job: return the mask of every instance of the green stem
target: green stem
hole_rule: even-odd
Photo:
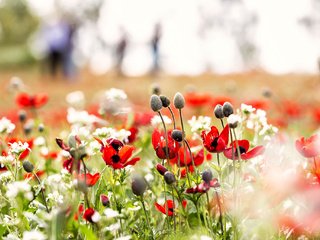
[[[158,113],[161,119],[163,125],[165,137],[166,146],[165,149],[165,153],[168,165],[169,165],[169,160],[168,145],[168,138],[166,126],[162,115],[160,111],[158,111]],[[162,165],[164,165],[164,159],[162,162]]]
[[[170,112],[171,116],[173,120],[174,129],[176,129],[176,124],[174,115],[172,110],[170,106],[168,106],[168,108]]]
[[[37,173],[32,172],[35,177],[37,180],[40,186],[42,197],[47,211],[49,214],[49,211],[45,197],[43,188],[42,188],[40,179],[39,178],[36,174]]]

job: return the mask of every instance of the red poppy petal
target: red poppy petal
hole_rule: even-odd
[[[137,161],[138,162],[140,159],[141,158],[137,157],[135,158],[134,158],[124,164],[124,168],[125,167],[129,165],[135,165]]]
[[[246,153],[241,155],[241,159],[246,160],[250,159],[259,155],[263,153],[265,149],[264,146],[258,146],[254,148],[253,149]]]
[[[228,144],[229,136],[229,125],[227,124],[222,131],[219,137],[219,138],[223,139],[223,140],[226,145]]]
[[[161,134],[160,133],[157,129],[154,129],[153,133],[152,134],[152,144],[155,149],[158,145],[160,141]]]
[[[20,93],[16,98],[16,103],[21,107],[29,107],[30,105],[30,98],[28,94],[26,93]]]
[[[48,95],[46,94],[39,94],[35,96],[34,99],[34,107],[40,107],[47,103],[48,99]]]
[[[122,147],[119,152],[119,156],[121,160],[120,161],[121,163],[125,163],[131,156],[134,149],[134,147],[132,146],[126,145]]]
[[[237,143],[238,145],[238,146],[243,148],[245,151],[246,152],[247,152],[250,146],[250,145],[249,141],[244,139],[244,140],[233,141],[231,145],[232,146],[236,149],[237,147]]]

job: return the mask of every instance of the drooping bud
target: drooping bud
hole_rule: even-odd
[[[152,92],[152,94],[159,95],[160,95],[161,91],[160,86],[158,84],[154,84],[151,86]]]
[[[213,178],[213,174],[212,174],[211,170],[207,169],[208,170],[204,170],[202,173],[202,180],[207,183],[209,184],[210,182]]]
[[[217,104],[214,109],[214,113],[216,118],[220,119],[224,118],[223,108],[221,104]]]
[[[157,170],[162,176],[168,171],[167,168],[166,168],[162,165],[161,164],[157,164],[156,167]]]
[[[182,131],[176,129],[172,131],[171,136],[174,140],[178,142],[182,142],[183,140],[183,135]]]
[[[150,103],[151,109],[155,112],[157,112],[161,110],[162,106],[162,102],[159,96],[153,94],[150,99]]]
[[[165,107],[165,108],[170,106],[170,102],[169,98],[165,97],[167,96],[161,95],[160,94],[160,99],[162,103],[162,106]]]
[[[167,171],[166,173],[165,171],[164,178],[165,182],[169,185],[174,184],[172,183],[176,182],[176,179],[174,175],[174,174],[169,171]]]
[[[110,202],[109,198],[107,198],[109,197],[103,194],[101,194],[100,197],[101,202],[103,206],[109,206]]]
[[[223,113],[225,117],[229,117],[229,115],[233,114],[233,106],[230,104],[232,103],[226,102],[223,104]]]
[[[133,180],[131,185],[132,191],[136,196],[143,196],[144,193],[147,187],[146,183],[144,178],[140,176],[135,176]]]
[[[32,125],[28,123],[27,123],[23,126],[23,130],[25,135],[29,135],[32,131],[33,125]]]
[[[34,169],[34,165],[29,161],[28,160],[24,160],[23,163],[23,167],[26,172],[31,173],[32,173]]]
[[[26,111],[24,110],[19,110],[18,114],[19,120],[19,121],[23,123],[23,121],[24,123],[27,117]]]
[[[184,108],[185,104],[185,100],[183,96],[180,92],[177,92],[174,97],[174,104],[175,108],[180,109]]]

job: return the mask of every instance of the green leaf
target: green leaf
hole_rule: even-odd
[[[98,239],[91,229],[86,225],[80,225],[79,228],[80,232],[84,237],[84,239],[93,240],[98,240]]]

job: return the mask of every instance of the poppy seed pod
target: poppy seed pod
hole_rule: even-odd
[[[185,104],[185,100],[183,96],[180,92],[177,92],[174,97],[174,104],[175,108],[180,109],[184,108]]]
[[[138,176],[134,178],[131,185],[132,191],[136,196],[142,196],[144,193],[147,187],[146,183],[144,178],[140,176]]]
[[[169,171],[167,171],[166,173],[165,171],[164,178],[165,182],[169,185],[174,184],[172,183],[176,182],[176,179],[173,173]]]
[[[44,126],[41,122],[41,124],[39,124],[38,129],[39,132],[43,132],[44,130]]]
[[[29,173],[33,172],[34,168],[34,166],[30,161],[26,160],[24,161],[23,162],[23,167],[25,171]]]
[[[202,173],[202,180],[207,183],[209,183],[213,178],[213,176],[211,170],[207,169],[208,170],[204,170]]]
[[[223,108],[221,104],[217,104],[214,109],[214,113],[216,118],[220,119],[224,118]]]
[[[168,99],[166,96],[162,95],[160,97],[162,104],[162,106],[166,108],[167,107],[169,107],[170,103],[169,97]]]
[[[151,109],[155,112],[157,112],[161,110],[162,106],[162,102],[159,96],[153,94],[150,99],[150,103]]]
[[[229,115],[233,114],[233,106],[230,104],[232,103],[226,102],[223,104],[223,113],[225,117],[229,117]]]
[[[160,86],[157,84],[153,84],[151,87],[152,91],[151,89],[152,94],[159,95],[160,95],[161,91]]]
[[[157,171],[162,175],[163,175],[168,171],[163,165],[159,164],[157,164],[156,167]]]
[[[182,142],[183,139],[183,135],[182,131],[178,130],[176,130],[176,129],[172,131],[171,136],[174,140],[178,142]]]

